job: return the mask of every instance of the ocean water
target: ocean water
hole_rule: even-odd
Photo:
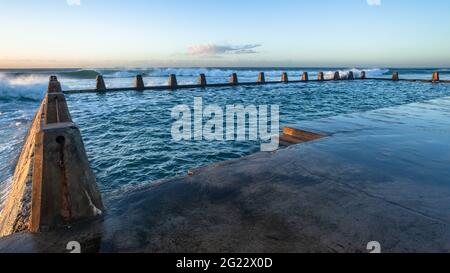
[[[261,144],[257,141],[236,142],[232,141],[215,142],[201,141],[172,141],[171,128],[174,121],[171,117],[171,108],[183,104],[193,107],[194,97],[202,97],[204,105],[215,104],[222,107],[233,104],[252,105],[280,105],[280,125],[348,113],[365,111],[422,101],[450,95],[450,84],[432,84],[422,83],[363,81],[341,81],[318,83],[311,82],[285,85],[271,85],[244,87],[232,87],[170,91],[121,92],[107,94],[72,94],[66,96],[73,119],[80,127],[91,164],[98,180],[99,187],[106,198],[115,192],[161,179],[186,174],[189,169],[231,159],[235,159],[259,151]],[[360,69],[331,68],[326,69],[310,68],[305,69],[241,68],[237,69],[221,68],[154,68],[150,69],[102,69],[0,70],[0,207],[9,186],[19,152],[32,118],[44,95],[49,75],[57,74],[64,89],[94,88],[96,75],[103,74],[108,87],[131,87],[135,74],[142,74],[147,85],[166,85],[168,74],[177,74],[179,84],[195,83],[199,73],[205,73],[209,82],[227,82],[231,72],[237,72],[240,82],[255,81],[259,72],[265,71],[267,80],[278,80],[283,71],[287,71],[291,80],[299,78],[303,71],[309,71],[311,79],[317,76],[318,71],[325,71],[328,78],[337,70],[344,74],[351,70],[358,76]],[[429,79],[434,69],[395,69],[404,78]],[[394,69],[364,69],[370,77],[390,77]],[[440,69],[442,79],[450,79],[450,69]]]

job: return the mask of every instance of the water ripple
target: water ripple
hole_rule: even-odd
[[[427,100],[450,95],[450,88],[446,85],[429,85],[418,83],[359,81],[347,82],[307,83],[284,85],[272,85],[253,87],[229,87],[210,89],[181,90],[174,92],[165,92],[149,91],[141,93],[137,92],[128,92],[103,95],[95,94],[69,95],[68,100],[74,120],[81,128],[87,151],[101,189],[105,193],[159,179],[186,174],[189,169],[221,161],[238,158],[259,151],[259,142],[210,142],[204,141],[176,142],[171,139],[170,129],[173,121],[170,116],[171,108],[182,103],[192,107],[194,97],[199,96],[203,98],[204,104],[216,104],[222,107],[229,104],[258,105],[276,104],[280,106],[281,116],[281,125],[347,113],[359,112]]]

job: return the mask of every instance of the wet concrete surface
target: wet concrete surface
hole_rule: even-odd
[[[240,253],[245,252],[366,252],[367,242],[379,241],[383,252],[450,252],[450,97],[436,100],[363,113],[345,115],[291,125],[294,127],[324,132],[331,136],[316,141],[293,146],[273,153],[259,153],[239,160],[221,163],[192,171],[194,176],[169,179],[121,193],[108,202],[108,212],[101,221],[47,234],[31,234],[23,233],[0,239],[0,252],[67,252],[66,245],[69,241],[79,241],[84,252],[149,252],[153,253],[214,252]]]

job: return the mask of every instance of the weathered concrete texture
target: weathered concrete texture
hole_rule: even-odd
[[[58,81],[56,76],[50,76],[47,92],[48,93],[61,93],[62,91],[61,85]]]
[[[399,81],[399,72],[394,72],[392,76],[392,80],[395,81]]]
[[[233,85],[237,85],[238,83],[238,77],[236,73],[232,73],[231,77],[230,78],[230,83]]]
[[[432,76],[432,81],[435,82],[439,82],[440,80],[440,73],[438,72],[434,72]]]
[[[36,234],[25,232],[18,233],[12,236],[6,237],[0,239],[0,253],[10,252],[19,253],[68,253],[71,251],[67,249],[68,242],[81,242],[83,253],[97,253],[102,249],[100,249],[102,238],[104,232],[102,223],[98,220],[87,223],[82,223],[76,226],[49,233]],[[20,244],[20,248],[16,247]]]
[[[327,135],[321,132],[312,132],[299,129],[290,127],[289,128],[288,126],[283,128],[283,132],[281,133],[279,137],[280,145],[285,146],[289,146],[302,143],[313,141],[320,139],[327,136]]]
[[[348,74],[348,75],[347,79],[352,80],[354,79],[354,74],[351,70]]]
[[[69,122],[67,123],[61,123],[49,124],[44,127],[42,133],[42,145],[40,149],[36,151],[36,157],[40,157],[42,162],[35,166],[35,171],[40,173],[33,177],[32,214],[30,226],[30,230],[34,232],[45,231],[65,226],[82,221],[89,220],[101,215],[104,210],[101,197],[97,188],[95,176],[90,168],[79,129],[75,124]]]
[[[309,80],[308,74],[309,73],[305,72],[302,74],[301,81],[303,81],[305,82]]]
[[[135,78],[134,87],[135,85],[136,90],[141,91],[143,91],[145,88],[145,86],[142,75],[137,75]]]
[[[172,74],[169,76],[168,85],[171,89],[176,89],[178,85],[177,79],[175,74]]]
[[[16,167],[11,189],[5,203],[4,209],[0,211],[0,237],[9,235],[21,231],[28,230],[29,226],[29,220],[31,213],[32,174],[35,157],[34,153],[37,142],[39,142],[38,138],[42,120],[41,115],[43,111],[43,104],[42,104],[35,116],[32,122]]]
[[[101,214],[104,209],[101,197],[97,188],[95,176],[90,168],[79,129],[72,122],[65,98],[59,89],[60,85],[55,76],[51,76],[48,90],[53,93],[47,93],[33,121],[15,171],[12,187],[0,216],[0,237],[21,231],[42,232],[92,219]]]
[[[318,75],[318,81],[324,81],[324,73],[323,72],[319,72]]]
[[[360,78],[361,79],[363,80],[366,79],[366,72],[365,71],[361,71]]]
[[[105,91],[107,89],[105,84],[103,76],[99,75],[96,78],[96,90],[99,91]]]
[[[103,223],[64,232],[35,235],[19,234],[0,240],[0,252],[31,252],[36,251],[65,252],[65,242],[77,239],[91,251],[93,239],[101,252],[358,252],[367,252],[366,247],[369,241],[380,241],[383,252],[448,252],[450,248],[450,136],[450,98],[437,100],[364,113],[346,115],[296,124],[292,127],[326,132],[329,137],[270,153],[259,153],[239,160],[221,163],[192,171],[193,175],[158,182],[109,197],[109,212]]]
[[[265,83],[265,76],[264,72],[260,72],[258,75],[258,81],[256,82],[261,83]]]
[[[339,72],[335,72],[334,77],[333,79],[336,80],[340,80],[340,73]]]
[[[198,80],[198,84],[203,87],[205,87],[207,84],[206,75],[204,74],[200,74]]]
[[[69,112],[64,93],[47,93],[44,99],[45,102],[44,113],[45,124],[57,123],[62,122],[71,122],[71,116]]]
[[[101,197],[97,188],[95,176],[90,168],[79,129],[72,122],[67,104],[63,93],[48,93],[44,101],[44,123],[39,130],[34,152],[34,161],[32,178],[31,215],[28,229],[33,232],[44,232],[80,222],[89,220],[101,215],[104,210]],[[55,77],[52,81],[58,81]]]

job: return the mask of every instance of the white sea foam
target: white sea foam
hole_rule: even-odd
[[[0,72],[0,99],[21,99],[19,98],[38,100],[43,98],[46,89],[46,85],[48,78],[43,75],[32,74],[24,75],[14,75]]]
[[[144,69],[134,70],[130,69],[112,73],[109,74],[110,77],[129,77],[141,73],[153,77],[166,77],[171,74],[184,77],[196,77],[200,74],[204,74],[208,77],[214,77],[218,78],[229,77],[232,73],[236,73],[241,77],[257,77],[258,73],[262,71],[266,73],[269,76],[281,76],[281,74],[287,70],[288,75],[299,76],[305,71],[316,76],[321,69],[302,68],[294,69],[287,69],[279,68],[270,69],[264,68],[260,69],[256,68],[246,69],[220,68],[150,68],[148,69]],[[358,77],[362,71],[365,71],[368,77],[379,77],[384,75],[389,72],[389,69],[370,68],[366,69],[359,69],[354,68],[350,69],[343,69],[338,71],[345,76],[351,71]],[[324,69],[327,75],[329,73],[333,75],[335,71],[328,71]]]
[[[222,69],[198,68],[161,68],[155,69],[148,70],[147,75],[155,77],[165,77],[170,74],[174,74],[178,76],[195,77],[202,73],[209,77],[227,77],[235,72],[241,77],[257,77],[258,73],[262,71],[255,68],[246,70]],[[340,74],[346,78],[351,70],[355,76],[360,76],[361,71],[365,71],[368,77],[378,77],[382,76],[390,70],[386,69],[377,69],[379,68],[371,69],[358,69],[355,68],[351,69],[339,70]],[[306,71],[313,75],[317,75],[319,69],[314,70],[308,69],[298,69],[294,70],[287,70],[288,75],[292,75],[299,76]],[[283,69],[276,69],[270,70],[264,69],[263,71],[269,76],[281,76]],[[325,71],[325,75],[329,78],[333,78],[335,71]]]
[[[5,180],[7,181],[0,182],[0,212],[2,211],[4,204],[5,201],[10,191],[12,182],[12,178]]]
[[[355,78],[361,77],[360,76],[362,71],[365,71],[367,77],[380,77],[384,75],[389,72],[389,69],[377,69],[379,68],[371,69],[360,69],[352,68],[354,69],[342,70],[338,70],[339,73],[341,78],[348,78],[350,72],[353,72]],[[325,79],[333,79],[336,71],[325,71],[324,74]]]
[[[243,70],[226,69],[210,68],[160,68],[158,69],[153,69],[148,71],[148,76],[160,77],[164,77],[170,74],[174,74],[178,76],[191,77],[196,77],[200,74],[204,74],[208,77],[229,77],[233,73],[237,73],[242,77],[252,77],[257,76],[260,71],[255,69]],[[273,73],[277,74],[282,72],[282,70],[265,71],[269,74]]]
[[[205,74],[207,78],[216,79],[217,82],[226,80],[232,73],[237,73],[239,77],[248,80],[254,79],[256,81],[258,73],[263,70],[266,74],[266,77],[271,80],[280,77],[284,69],[280,68],[268,69],[260,69],[256,68],[246,69],[220,68],[124,68],[120,69],[83,69],[70,71],[57,71],[44,73],[32,71],[28,74],[19,74],[0,72],[0,99],[26,99],[39,100],[44,97],[49,74],[56,74],[64,79],[76,79],[79,81],[70,84],[78,85],[87,81],[92,81],[96,75],[101,74],[106,78],[115,79],[125,79],[134,77],[138,74],[142,74],[146,77],[159,78],[164,78],[171,74],[174,74],[180,77],[192,78],[191,82],[196,82],[196,78],[200,74]],[[386,74],[390,70],[386,69],[357,69],[344,69],[339,71],[342,78],[348,77],[348,73],[352,71],[356,78],[360,76],[361,71],[365,70],[368,77],[380,77]],[[311,78],[315,77],[320,69],[286,69],[290,78],[299,78],[301,74],[305,71],[309,72]],[[325,79],[332,79],[336,71],[324,71]]]

